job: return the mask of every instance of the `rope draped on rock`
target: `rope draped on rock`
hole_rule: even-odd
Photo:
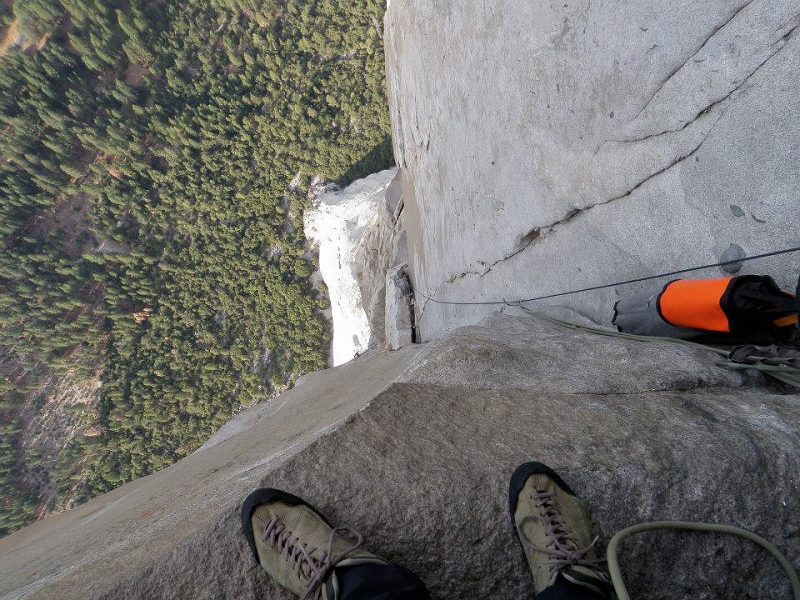
[[[715,365],[725,368],[740,370],[754,369],[793,387],[800,389],[800,369],[797,353],[793,353],[789,356],[777,356],[782,353],[769,347],[741,346],[728,350],[713,347],[686,340],[675,338],[648,336],[619,332],[612,330],[571,323],[519,305],[520,309],[535,317],[563,327],[606,336],[645,342],[669,342],[701,349],[720,355],[721,359]]]
[[[471,306],[504,305],[517,306],[527,303],[593,291],[612,288],[625,285],[650,281],[693,272],[747,262],[770,257],[800,252],[800,246],[737,259],[681,269],[665,273],[606,284],[550,294],[519,300],[463,301],[450,301],[438,300],[420,291],[415,292],[426,299],[437,304]],[[800,280],[797,288],[800,290]]]
[[[800,581],[796,572],[791,564],[781,552],[769,542],[760,536],[749,531],[728,525],[679,521],[659,521],[655,522],[638,524],[624,529],[613,536],[607,548],[607,565],[618,600],[630,600],[622,578],[618,560],[618,547],[623,540],[633,535],[647,531],[662,530],[682,530],[729,534],[748,539],[765,549],[779,562],[786,573],[791,585],[794,600],[800,600]]]

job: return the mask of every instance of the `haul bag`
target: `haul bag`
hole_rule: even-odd
[[[721,343],[758,343],[770,341],[785,341],[795,336],[798,320],[798,301],[796,297],[781,290],[769,276],[746,275],[737,277],[690,280],[684,279],[672,281],[663,286],[622,299],[615,306],[614,323],[620,331],[635,334],[698,340]]]

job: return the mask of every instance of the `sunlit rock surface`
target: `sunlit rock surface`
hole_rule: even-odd
[[[306,235],[319,246],[321,274],[328,288],[332,308],[333,330],[333,365],[340,365],[367,350],[390,348],[395,349],[411,344],[413,339],[413,295],[407,275],[408,256],[403,211],[402,187],[395,168],[358,181],[344,190],[320,194],[305,216]]]
[[[333,327],[332,359],[334,366],[342,364],[370,348],[373,334],[368,309],[362,298],[362,290],[354,269],[356,252],[361,244],[366,230],[379,217],[388,189],[396,175],[396,169],[391,169],[357,181],[344,190],[320,194],[314,201],[313,208],[304,215],[304,225],[306,236],[314,243],[319,245],[320,269],[330,296]]]
[[[649,343],[604,337],[568,329],[535,318],[495,314],[479,325],[459,329],[437,342],[396,351],[367,353],[344,366],[305,377],[294,390],[237,416],[201,450],[169,468],[0,540],[0,599],[126,600],[235,598],[239,600],[290,599],[251,560],[239,523],[239,502],[256,486],[278,487],[307,498],[338,524],[361,531],[370,549],[417,572],[437,598],[532,598],[532,581],[507,515],[507,482],[514,468],[523,461],[540,460],[556,468],[591,508],[603,544],[619,529],[646,520],[683,519],[734,524],[766,536],[800,566],[800,397],[753,386],[761,380],[716,367],[716,354],[668,342]],[[771,557],[744,542],[718,536],[663,533],[635,537],[623,545],[621,561],[632,597],[656,600],[738,598],[781,599],[790,597],[788,583]]]
[[[420,337],[435,340],[458,326],[473,323],[498,307],[440,305],[424,298],[458,302],[519,300],[716,262],[731,245],[739,245],[749,256],[798,245],[800,170],[800,30],[800,4],[795,0],[678,0],[667,3],[591,0],[560,2],[501,0],[391,0],[386,19],[387,70],[396,159],[402,169],[412,279],[415,286]],[[556,299],[601,322],[610,322],[617,297],[640,289],[629,286]],[[786,289],[795,290],[798,260],[797,254],[745,264],[741,272],[770,274]],[[725,276],[715,268],[695,276]]]

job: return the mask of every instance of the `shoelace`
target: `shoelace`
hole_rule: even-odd
[[[553,585],[560,572],[570,566],[581,566],[587,568],[597,575],[604,582],[608,581],[608,576],[602,566],[603,560],[589,560],[585,558],[593,549],[600,538],[596,536],[589,546],[582,549],[578,549],[578,542],[568,530],[559,511],[553,505],[554,492],[540,491],[535,491],[531,496],[541,511],[538,516],[527,515],[517,526],[517,530],[519,537],[523,544],[535,551],[543,553],[551,559],[546,564],[549,568],[551,577],[549,585]],[[544,525],[547,536],[550,540],[544,548],[539,547],[530,541],[524,530],[526,523],[539,521]]]
[[[322,600],[322,588],[323,584],[333,569],[363,545],[363,539],[361,535],[349,528],[337,528],[332,530],[328,543],[328,549],[318,558],[311,556],[318,548],[307,549],[307,544],[301,544],[298,537],[292,537],[292,532],[287,532],[284,525],[277,516],[273,516],[264,531],[263,540],[278,550],[291,565],[298,575],[309,579],[305,592],[301,600]],[[336,557],[332,557],[330,553],[336,535],[355,538],[355,544]]]

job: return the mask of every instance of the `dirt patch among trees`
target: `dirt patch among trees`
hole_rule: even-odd
[[[143,80],[145,75],[149,74],[149,69],[133,63],[126,68],[124,79],[125,83],[133,87],[140,87],[144,85]]]
[[[2,31],[0,31],[0,56],[5,55],[7,51],[16,41],[19,34],[18,31],[18,19],[14,19],[9,26]]]

